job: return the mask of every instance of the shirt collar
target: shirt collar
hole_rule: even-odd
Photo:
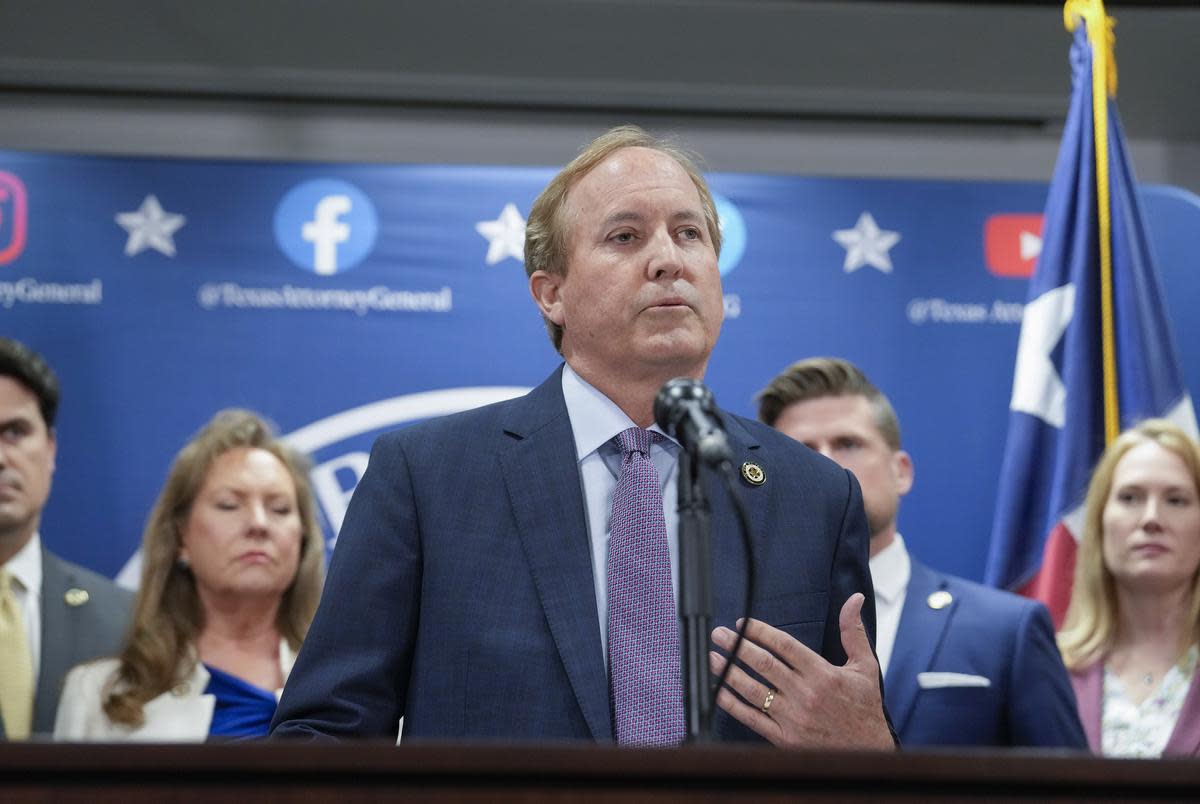
[[[35,532],[28,542],[13,556],[5,566],[9,573],[21,586],[27,594],[40,596],[42,581],[42,558],[40,538],[39,534]]]
[[[869,568],[875,593],[877,597],[888,603],[894,602],[905,592],[911,573],[910,560],[902,537],[897,533],[892,543],[869,559]]]
[[[584,380],[566,363],[562,376],[562,388],[565,402],[572,428],[577,454],[577,461],[581,462],[626,429],[637,426],[626,413],[600,391]],[[662,430],[656,423],[647,429],[662,434]],[[664,439],[673,444],[674,440],[664,434]]]

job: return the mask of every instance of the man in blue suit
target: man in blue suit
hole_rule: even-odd
[[[899,500],[913,485],[911,457],[901,448],[899,424],[891,404],[857,367],[841,359],[815,358],[792,364],[759,394],[759,419],[852,470],[861,484],[871,536],[870,563],[877,604],[877,652],[884,675],[888,708],[902,745],[1059,747],[1087,749],[1072,690],[1058,651],[1049,615],[1042,604],[938,572],[912,559],[895,527]]]
[[[277,709],[273,734],[328,738],[393,736],[402,717],[404,739],[585,740],[670,745],[682,738],[674,537],[678,445],[654,426],[653,399],[664,382],[676,376],[703,377],[723,319],[723,302],[717,260],[721,235],[713,199],[694,164],[679,149],[630,126],[600,136],[555,178],[532,206],[524,248],[530,291],[566,364],[523,398],[428,422],[380,437],[345,516],[321,604]],[[851,475],[756,422],[725,416],[756,545],[757,597],[743,655],[757,673],[732,672],[715,728],[722,739],[769,739],[776,743],[892,748],[893,741],[882,705],[878,666],[867,637],[874,618],[861,494]],[[722,494],[712,495],[715,645],[726,650],[744,603],[745,566],[734,509]],[[624,563],[609,553],[630,536],[652,557]],[[642,501],[635,518],[622,513],[632,494]],[[628,655],[655,657],[630,663]]]

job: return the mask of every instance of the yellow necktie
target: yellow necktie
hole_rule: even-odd
[[[6,736],[10,740],[23,740],[29,737],[31,728],[33,697],[32,664],[20,606],[12,590],[12,578],[6,569],[0,568],[0,714],[3,718]]]

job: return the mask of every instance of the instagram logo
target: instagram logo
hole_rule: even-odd
[[[10,263],[20,255],[25,245],[27,218],[27,199],[24,185],[16,175],[0,170],[0,265]]]

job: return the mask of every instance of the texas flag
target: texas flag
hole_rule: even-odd
[[[1163,416],[1196,433],[1195,415],[1185,387],[1114,101],[1116,74],[1111,51],[1111,23],[1099,0],[1072,0],[1065,9],[1069,29],[1075,30],[1071,54],[1073,89],[1067,122],[1045,210],[1041,253],[1032,279],[1019,339],[1010,407],[1010,419],[986,574],[986,582],[1043,600],[1057,625],[1061,625],[1070,596],[1084,498],[1091,471],[1108,441],[1129,425],[1147,417]]]

